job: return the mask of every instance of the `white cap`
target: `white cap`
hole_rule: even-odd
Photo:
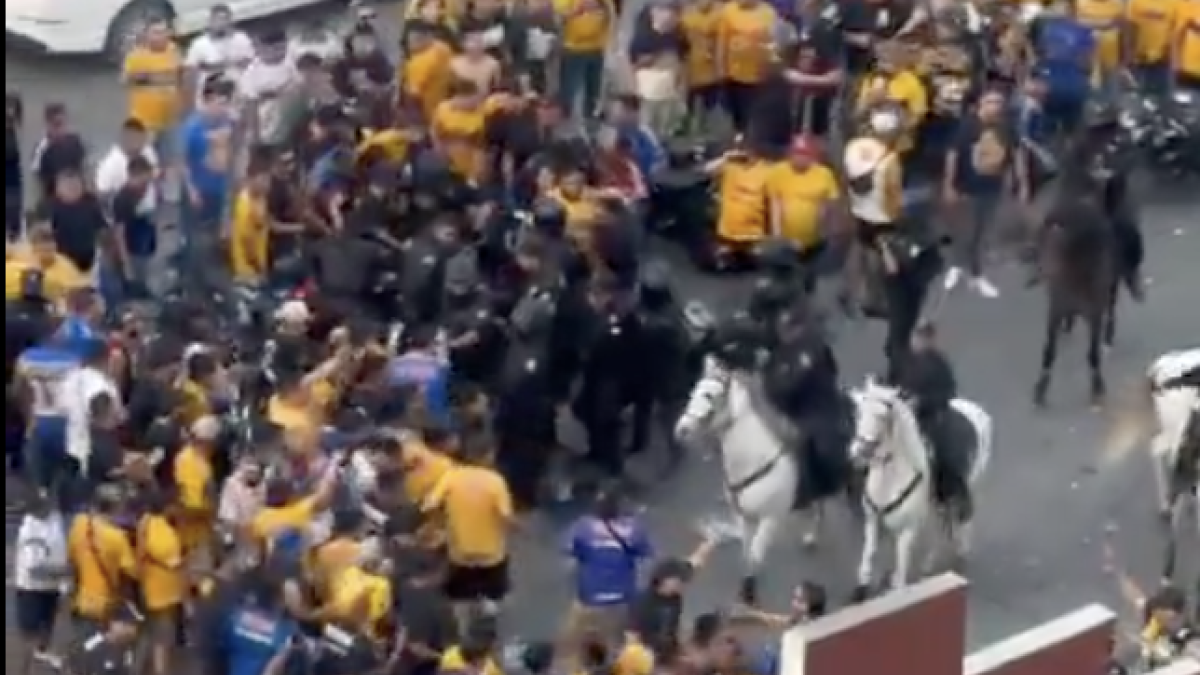
[[[214,415],[204,415],[191,424],[190,429],[192,436],[198,440],[208,441],[215,440],[220,432],[220,422]]]
[[[852,140],[846,145],[844,152],[844,163],[847,176],[852,179],[861,178],[874,172],[879,166],[888,152],[888,148],[878,139],[870,137],[860,137]]]
[[[307,305],[303,300],[293,299],[285,302],[279,307],[275,313],[276,320],[289,323],[305,323],[311,320],[312,315]]]

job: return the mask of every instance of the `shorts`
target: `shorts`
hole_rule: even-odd
[[[62,594],[56,590],[31,590],[17,589],[15,593],[15,610],[17,627],[20,634],[25,640],[45,640],[51,638],[59,611]]]
[[[499,602],[506,598],[510,590],[509,563],[507,558],[492,566],[468,566],[451,563],[445,581],[445,593],[450,600],[456,602],[470,602],[482,600]]]

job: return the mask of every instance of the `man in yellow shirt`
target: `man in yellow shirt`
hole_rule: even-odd
[[[337,470],[329,470],[320,479],[316,487],[310,494],[304,495],[299,494],[290,480],[282,477],[271,480],[267,483],[264,507],[250,522],[249,533],[254,540],[268,547],[276,537],[290,531],[306,534],[315,517],[327,507],[334,494],[339,479]]]
[[[513,501],[506,479],[487,465],[491,449],[480,446],[464,447],[462,463],[451,470],[423,503],[425,510],[438,512],[445,518],[449,567],[446,585],[447,595],[452,602],[463,605],[484,601],[499,602],[507,596],[509,589],[508,535],[515,522]]]
[[[59,253],[53,231],[48,224],[41,223],[31,228],[29,232],[29,244],[27,248],[15,247],[11,258],[6,255],[6,297],[10,295],[9,265],[19,274],[11,279],[17,284],[11,287],[11,292],[19,289],[20,272],[30,269],[39,269],[43,275],[43,291],[47,300],[55,304],[63,303],[71,292],[92,286],[89,278],[66,256]]]
[[[612,0],[553,0],[560,19],[561,49],[560,55],[558,96],[561,108],[570,117],[587,116],[598,112],[603,81],[606,50],[612,37],[617,15]]]
[[[102,624],[126,603],[133,599],[133,584],[138,577],[137,557],[129,535],[113,520],[122,498],[119,489],[110,485],[102,485],[95,492],[92,510],[81,514],[74,519],[68,534],[68,555],[75,574],[75,586],[74,609],[81,618]]]
[[[755,104],[775,58],[773,43],[777,16],[771,5],[761,0],[737,0],[723,4],[717,26],[717,62],[725,84],[727,107],[735,128],[741,133],[746,133]]]
[[[174,42],[170,25],[165,18],[154,18],[145,25],[143,39],[126,56],[122,71],[122,81],[128,92],[129,117],[142,123],[152,136],[159,163],[173,162],[171,143],[175,136],[174,129],[182,109],[181,103],[183,60],[179,49]]]
[[[1200,91],[1200,3],[1192,2],[1184,2],[1177,7],[1172,32],[1171,62],[1177,88],[1196,92]]]
[[[1180,0],[1129,0],[1126,9],[1130,47],[1129,61],[1136,76],[1142,85],[1156,92],[1165,92],[1170,84],[1170,72],[1172,29]]]
[[[904,134],[897,143],[897,150],[903,154],[914,148],[916,132],[925,120],[930,108],[928,91],[920,76],[913,70],[916,56],[911,46],[894,42],[880,44],[877,50],[876,70],[863,78],[855,106],[856,115],[864,121],[873,113],[886,106],[896,106],[903,111]]]
[[[213,461],[216,441],[220,430],[219,420],[211,415],[203,415],[190,425],[190,441],[175,457],[172,468],[176,491],[175,520],[185,555],[207,562],[213,552],[211,547],[213,528],[216,511],[216,485]]]
[[[150,675],[165,675],[169,672],[185,601],[188,582],[184,560],[184,550],[180,534],[167,517],[169,504],[164,495],[151,495],[147,513],[143,515],[136,528],[136,547],[140,569],[140,586],[142,607],[147,613],[150,648]]]
[[[774,167],[767,186],[772,233],[785,238],[796,246],[806,258],[812,258],[819,254],[828,234],[834,209],[840,200],[840,189],[832,170],[820,161],[820,150],[814,141],[806,137],[798,137],[793,141],[788,159]]]
[[[767,187],[772,165],[743,150],[735,150],[707,164],[704,170],[718,179],[718,197],[719,203],[715,233],[715,249],[712,253],[715,266],[721,269],[731,263],[731,257],[747,253],[766,236],[769,222]]]

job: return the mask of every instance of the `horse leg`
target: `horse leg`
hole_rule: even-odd
[[[1039,407],[1045,407],[1052,376],[1052,372],[1057,356],[1058,339],[1064,325],[1064,318],[1057,315],[1052,306],[1047,323],[1041,359],[1039,376],[1034,388],[1034,404]]]
[[[1160,432],[1152,441],[1151,452],[1158,499],[1158,515],[1161,522],[1165,525],[1169,524],[1171,515],[1171,503],[1172,475],[1174,463],[1170,446],[1170,441],[1165,434]]]
[[[748,606],[756,606],[758,598],[758,574],[760,570],[780,525],[781,518],[777,516],[769,516],[760,519],[752,526],[750,534],[744,545],[744,553],[746,557],[747,575],[742,580],[740,596],[740,600]]]
[[[908,584],[912,578],[913,561],[916,554],[916,545],[918,541],[920,528],[913,526],[901,530],[895,533],[895,560],[894,567],[890,582],[890,588],[894,590],[902,588]]]
[[[1106,382],[1103,371],[1103,352],[1104,318],[1103,313],[1090,315],[1088,323],[1089,333],[1089,340],[1087,354],[1087,360],[1091,374],[1090,392],[1092,404],[1097,405],[1101,404],[1106,396],[1107,390]]]
[[[1111,348],[1115,342],[1115,335],[1117,324],[1117,314],[1116,312],[1119,294],[1119,283],[1114,281],[1109,294],[1106,310],[1104,316],[1104,344]]]
[[[865,517],[864,522],[863,546],[857,574],[856,583],[852,596],[852,601],[857,602],[865,601],[870,595],[872,586],[874,582],[875,561],[878,555],[880,541],[882,533],[882,523],[878,514],[872,510],[871,504],[864,504]]]

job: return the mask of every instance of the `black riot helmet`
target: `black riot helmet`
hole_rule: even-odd
[[[659,259],[652,259],[643,264],[639,274],[639,298],[642,305],[647,309],[653,310],[660,309],[669,305],[673,299],[673,295],[671,287],[670,268],[667,262]]]
[[[746,313],[738,313],[718,324],[709,339],[710,355],[727,367],[737,369],[751,369],[756,365],[758,349],[762,338],[761,326]]]
[[[561,236],[566,227],[567,215],[565,208],[557,200],[549,199],[543,199],[534,204],[531,215],[531,221],[534,228],[538,231],[553,237]]]
[[[757,259],[763,270],[774,276],[786,276],[796,272],[799,268],[798,252],[795,245],[786,239],[778,237],[765,240],[757,249]]]

